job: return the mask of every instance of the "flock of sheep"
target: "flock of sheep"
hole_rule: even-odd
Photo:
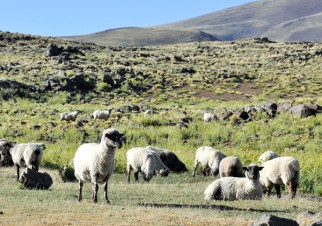
[[[275,187],[277,196],[281,196],[280,188],[281,184],[287,186],[291,198],[294,198],[299,183],[300,173],[300,168],[299,161],[292,157],[278,157],[276,153],[268,151],[258,157],[263,166],[252,164],[243,167],[241,162],[238,158],[231,156],[227,156],[218,150],[211,147],[199,147],[196,152],[195,161],[192,175],[195,177],[198,165],[202,164],[202,172],[205,176],[210,175],[214,176],[219,174],[221,178],[214,181],[207,187],[204,193],[205,200],[212,200],[261,199],[264,194],[270,195],[272,188]],[[77,150],[74,157],[74,167],[75,175],[79,183],[79,191],[78,200],[82,201],[82,191],[84,182],[91,182],[93,186],[93,202],[97,203],[98,184],[104,184],[104,196],[107,203],[109,203],[108,192],[108,182],[114,170],[115,164],[115,153],[116,149],[121,147],[124,140],[124,134],[119,133],[117,129],[110,128],[103,131],[100,143],[86,143],[81,145]],[[146,147],[136,147],[127,151],[127,166],[126,168],[127,180],[130,184],[130,176],[132,171],[134,171],[135,181],[139,180],[138,176],[141,172],[144,181],[149,182],[157,172],[162,176],[167,177],[170,171],[177,172],[186,172],[188,171],[184,163],[179,160],[174,152],[160,148],[148,146]],[[10,155],[17,170],[17,180],[19,180],[19,171],[20,167],[26,167],[38,171],[45,147],[45,145],[40,143],[28,143],[18,144],[2,139],[0,141],[0,152],[1,156]],[[243,169],[245,172],[245,177],[243,177]]]

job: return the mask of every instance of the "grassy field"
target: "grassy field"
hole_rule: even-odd
[[[308,210],[316,212],[321,210],[322,204],[320,199],[312,197],[306,197],[301,194],[291,201],[286,194],[280,199],[273,197],[265,198],[261,201],[205,202],[203,198],[203,193],[208,184],[214,179],[198,175],[195,179],[188,173],[180,175],[171,174],[166,179],[159,176],[153,178],[150,183],[142,184],[142,182],[127,184],[125,174],[114,174],[111,179],[109,187],[109,194],[112,205],[108,205],[104,202],[102,185],[100,187],[97,205],[91,202],[91,184],[85,184],[82,203],[77,201],[78,187],[77,183],[63,183],[60,179],[56,170],[41,168],[40,171],[47,172],[53,177],[54,183],[48,191],[27,190],[15,181],[15,170],[11,168],[0,168],[0,213],[0,225],[88,225],[92,224],[99,225],[146,225],[150,224],[157,225],[245,225],[265,213],[295,219],[298,213]]]

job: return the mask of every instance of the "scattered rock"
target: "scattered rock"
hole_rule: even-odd
[[[295,221],[290,219],[278,217],[273,215],[263,214],[265,215],[262,215],[255,221],[250,225],[253,226],[298,226],[298,223]]]
[[[306,212],[299,213],[297,217],[297,223],[301,226],[322,226],[322,212],[316,213],[314,213],[310,211],[306,211]]]
[[[303,104],[297,104],[299,105],[295,105],[290,108],[289,112],[294,116],[302,118],[306,118],[312,115],[314,115],[314,111],[310,109],[310,108]]]

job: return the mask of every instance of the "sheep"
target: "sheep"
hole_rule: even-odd
[[[168,167],[170,171],[178,173],[188,172],[188,170],[183,162],[179,160],[175,153],[168,150],[156,147],[149,146],[145,147],[155,152],[159,157],[164,164]]]
[[[0,166],[11,166],[13,165],[12,156],[10,154],[10,148],[12,148],[15,144],[14,142],[10,142],[6,140],[2,139],[0,139]]]
[[[222,160],[219,165],[219,173],[220,177],[243,177],[242,164],[240,160],[236,157],[232,156],[229,156],[223,159]]]
[[[153,114],[153,110],[151,109],[149,109],[144,112],[144,117],[148,117],[148,116]]]
[[[42,159],[44,148],[45,150],[45,145],[41,143],[21,143],[19,144],[15,144],[9,151],[10,154],[13,162],[16,167],[17,173],[17,181],[19,180],[20,176],[20,167],[26,167],[33,170],[38,171]]]
[[[217,116],[214,114],[212,114],[208,112],[206,112],[205,114],[204,112],[203,118],[204,122],[209,122],[213,121],[217,119]]]
[[[86,143],[79,146],[75,154],[74,159],[74,168],[75,176],[79,183],[79,190],[78,201],[82,201],[82,190],[84,182],[92,182],[93,194],[92,198],[94,203],[97,203],[98,183],[104,183],[104,195],[105,199],[108,204],[110,203],[108,196],[108,182],[114,170],[115,166],[115,153],[116,149],[122,147],[122,138],[124,134],[119,133],[117,129],[113,128],[103,130],[100,143]]]
[[[215,200],[226,200],[230,201],[237,200],[261,200],[263,193],[262,187],[260,181],[260,171],[264,168],[255,164],[251,164],[246,167],[243,167],[244,170],[246,170],[246,178],[230,177],[224,177],[216,180],[209,185],[206,189],[204,193],[204,198],[206,201]]]
[[[93,117],[95,122],[96,120],[97,119],[101,119],[106,120],[110,117],[112,109],[108,109],[105,111],[97,110],[93,112]]]
[[[280,186],[282,185],[286,185],[288,189],[290,197],[293,198],[295,197],[300,178],[300,165],[298,160],[292,157],[286,156],[288,157],[279,157],[268,161],[263,163],[264,169],[260,174],[260,181],[263,187],[264,193],[269,196],[272,188],[274,185],[275,187],[278,199],[281,197]]]
[[[135,181],[139,181],[138,178],[138,174],[140,171],[143,175],[143,178],[145,182],[149,182],[155,173],[156,170],[159,171],[160,175],[164,177],[168,176],[169,172],[169,168],[163,164],[161,160],[155,152],[148,148],[140,147],[136,147],[127,151],[127,165],[126,172],[128,183],[130,183],[130,175],[132,170],[134,170]]]
[[[193,177],[195,177],[196,171],[199,163],[203,164],[202,165],[202,172],[205,177],[209,168],[210,170],[210,174],[213,176],[217,175],[219,171],[219,165],[221,160],[226,157],[224,154],[217,150],[211,147],[205,146],[198,148],[196,152],[193,173]]]
[[[263,153],[259,158],[259,162],[261,162],[261,164],[262,164],[267,161],[278,157],[278,154],[274,153],[276,152],[271,151],[267,151]]]
[[[71,121],[75,121],[77,117],[77,115],[82,111],[78,110],[76,110],[72,112],[65,112],[60,114],[60,116],[61,122],[62,120]]]

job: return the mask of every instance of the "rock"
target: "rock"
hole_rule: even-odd
[[[237,111],[235,114],[238,119],[241,119],[245,121],[250,119],[250,115],[245,111],[243,110],[239,110],[241,111]]]
[[[107,74],[104,74],[103,81],[103,82],[108,84],[113,87],[115,83],[114,80],[111,75]]]
[[[298,226],[298,223],[295,221],[290,219],[278,217],[273,215],[263,214],[265,215],[262,215],[255,221],[250,225],[255,226]]]
[[[63,51],[63,47],[59,47],[54,44],[52,44],[52,43],[48,45],[46,50],[44,54],[45,57],[49,57],[56,56],[60,55]]]
[[[257,108],[260,108],[264,109],[267,114],[271,117],[275,117],[275,115],[277,111],[277,104],[275,103],[269,102],[266,102],[256,105]]]
[[[48,173],[44,172],[45,173],[38,172],[28,168],[24,171],[19,179],[19,182],[23,184],[24,187],[31,189],[48,189],[53,183],[53,181],[51,177]]]
[[[299,213],[297,217],[297,223],[301,226],[322,226],[322,212],[316,213],[314,215],[314,213],[310,211],[306,211],[306,212]]]
[[[312,115],[314,115],[314,111],[310,109],[310,108],[303,104],[297,104],[299,105],[295,105],[291,107],[289,111],[292,115],[297,117],[304,118],[308,117]]]
[[[277,112],[280,113],[284,113],[288,112],[293,105],[291,104],[293,103],[285,102],[283,103],[278,103],[277,106]]]
[[[229,120],[229,119],[233,114],[234,113],[230,110],[225,110],[219,114],[218,115],[217,117],[222,121],[225,120]]]

